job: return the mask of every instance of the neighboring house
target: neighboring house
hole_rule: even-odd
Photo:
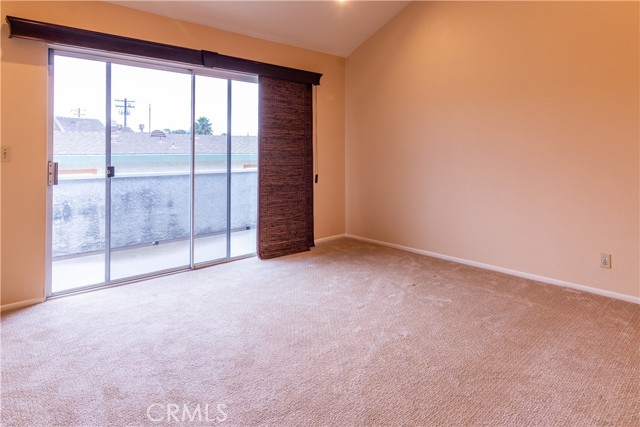
[[[97,119],[88,118],[64,117],[58,116],[54,118],[54,131],[63,132],[103,132],[105,128],[104,124]]]
[[[117,132],[111,133],[112,143],[112,154],[190,154],[191,138],[189,134],[168,134],[162,137],[151,136],[149,132]],[[76,131],[70,132],[54,131],[54,155],[68,155],[105,154],[105,136],[104,127],[96,131]],[[197,135],[195,139],[197,154],[225,154],[227,150],[227,135]],[[258,154],[257,136],[233,136],[231,142],[233,154]]]

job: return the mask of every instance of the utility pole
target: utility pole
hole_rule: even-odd
[[[131,110],[135,109],[135,100],[129,100],[126,98],[122,99],[116,99],[116,106],[118,113],[124,117],[124,127],[127,128],[127,116],[131,115]]]
[[[71,110],[72,115],[75,117],[79,118],[85,115],[84,113],[84,109],[82,109],[79,107]]]

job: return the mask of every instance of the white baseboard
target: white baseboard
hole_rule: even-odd
[[[335,235],[327,237],[316,239],[314,241],[316,244],[321,243],[346,237],[346,235],[344,234],[337,234],[339,235]]]
[[[3,312],[17,309],[41,303],[45,301],[44,297],[40,298],[38,298],[26,300],[0,306],[0,312]]]
[[[514,270],[483,263],[450,256],[409,247],[385,242],[353,235],[345,234],[344,237],[376,244],[441,259],[484,269],[498,272],[518,277],[554,285],[578,290],[637,304],[640,304],[640,297],[636,297],[569,282]]]

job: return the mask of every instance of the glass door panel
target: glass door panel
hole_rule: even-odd
[[[231,158],[231,193],[230,216],[231,231],[230,236],[230,256],[234,257],[256,253],[257,197],[258,131],[258,83],[232,81],[231,114],[232,119]]]
[[[255,253],[257,206],[257,167],[258,85],[254,82],[230,80],[228,74],[214,77],[187,70],[173,70],[121,64],[78,53],[55,51],[52,55],[53,75],[52,160],[58,163],[59,181],[51,189],[51,292],[55,294],[79,288],[205,264]]]
[[[106,150],[105,125],[105,86],[106,64],[102,62],[55,55],[53,59],[54,72],[53,79],[54,102],[53,107],[53,143],[52,147],[53,161],[58,163],[58,185],[52,186],[51,235],[51,292],[58,292],[89,285],[105,282],[105,154]]]
[[[111,163],[113,170],[111,181],[111,202],[109,215],[111,223],[111,280],[141,275],[186,266],[190,263],[190,221],[191,75],[154,69],[112,64],[111,71]]]
[[[199,264],[226,258],[228,247],[228,215],[227,211],[228,173],[227,147],[228,131],[228,80],[198,75],[195,78],[195,144],[194,159],[195,163],[194,192],[194,263]]]

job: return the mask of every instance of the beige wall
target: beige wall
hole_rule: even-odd
[[[639,297],[639,4],[595,2],[495,2],[418,2],[410,5],[347,59],[346,148],[346,229],[349,234],[631,296]],[[612,253],[612,270],[599,268],[600,252]]]
[[[46,208],[47,114],[47,48],[44,43],[9,38],[5,16],[10,15],[192,48],[210,50],[229,55],[324,73],[318,92],[318,130],[321,154],[321,174],[319,184],[315,186],[315,216],[316,238],[344,234],[344,58],[337,57],[212,29],[140,12],[105,3],[79,2],[6,2],[2,1],[1,119],[2,145],[11,146],[13,161],[2,164],[1,174],[2,216],[2,278],[0,304],[4,305],[42,297],[44,293],[45,269]]]

